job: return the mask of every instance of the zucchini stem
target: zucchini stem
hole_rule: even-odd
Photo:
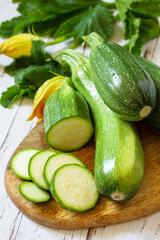
[[[60,37],[52,41],[46,43],[46,46],[54,45],[62,42],[68,39],[66,36],[61,36],[63,37]]]
[[[102,42],[104,42],[104,39],[99,35],[95,32],[91,32],[93,33],[88,34],[90,35],[84,36],[82,38],[88,45],[89,43],[89,47],[90,45],[92,52],[97,46],[101,45]]]
[[[148,116],[151,112],[152,108],[149,106],[145,106],[141,109],[140,113],[140,117],[144,118]]]
[[[122,201],[125,197],[123,193],[118,192],[114,192],[111,194],[111,198],[115,201]]]

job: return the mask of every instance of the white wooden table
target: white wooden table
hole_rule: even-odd
[[[35,125],[36,120],[29,122],[25,121],[31,112],[33,102],[31,99],[23,98],[17,101],[14,105],[8,109],[6,109],[0,106],[0,240],[38,240],[36,239],[45,240],[69,240],[73,239],[78,240],[98,240],[102,239],[107,240],[160,240],[160,211],[139,219],[128,222],[105,227],[79,230],[64,230],[48,228],[34,222],[21,213],[11,201],[6,193],[4,183],[4,175],[6,166],[13,152],[28,133]],[[155,39],[145,44],[143,51],[147,58],[160,65],[160,37],[159,39]],[[4,56],[0,56],[0,94],[10,86],[13,84],[13,78],[4,73],[4,67],[12,60]],[[16,8],[16,4],[12,4],[10,0],[0,0],[0,22],[7,20],[17,15]],[[122,39],[122,30],[118,29],[118,34],[114,33],[114,41],[118,41]],[[5,40],[0,38],[0,44]]]

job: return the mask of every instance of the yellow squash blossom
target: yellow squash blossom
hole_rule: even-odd
[[[28,119],[28,120],[32,120],[35,116],[40,119],[44,118],[43,117],[43,115],[44,107],[48,97],[52,94],[56,92],[61,87],[63,82],[65,78],[64,76],[57,76],[44,82],[44,84],[38,89],[34,98],[34,103],[32,112]]]
[[[0,46],[0,54],[3,54],[7,56],[15,59],[20,57],[23,56],[30,56],[31,54],[31,47],[32,43],[31,40],[40,40],[40,38],[39,37],[32,34],[26,33],[22,34],[16,35],[8,39],[3,43]]]

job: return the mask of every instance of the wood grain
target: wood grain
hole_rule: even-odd
[[[144,150],[145,162],[145,173],[143,181],[138,193],[130,200],[124,203],[115,203],[101,196],[96,206],[92,209],[82,213],[76,213],[61,208],[52,198],[46,203],[35,204],[27,201],[19,194],[18,187],[19,183],[23,181],[15,176],[10,167],[10,161],[8,164],[5,174],[5,187],[10,198],[13,202],[23,213],[36,222],[50,227],[66,229],[75,229],[95,227],[103,226],[138,218],[152,213],[160,209],[160,136],[156,133],[143,121],[136,124],[136,127],[140,136]],[[22,142],[16,150],[14,154],[18,151],[25,148],[30,148],[47,149],[48,147],[45,141],[44,128],[44,124],[42,120],[27,136]],[[94,163],[94,152],[95,148],[94,143],[94,138],[82,149],[73,153],[82,160],[83,160],[88,168],[93,171]]]

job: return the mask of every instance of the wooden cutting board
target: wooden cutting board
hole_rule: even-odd
[[[28,201],[23,198],[18,191],[18,187],[22,180],[15,176],[10,167],[10,161],[8,164],[5,174],[5,187],[10,198],[17,207],[26,215],[33,220],[40,224],[56,228],[69,229],[89,228],[92,227],[104,226],[112,224],[126,221],[150,214],[160,209],[160,135],[156,134],[145,122],[138,122],[136,126],[141,139],[144,150],[145,162],[145,175],[141,186],[137,194],[130,200],[124,203],[115,203],[101,196],[96,206],[92,209],[82,213],[77,213],[62,209],[52,197],[48,202],[36,204]],[[44,128],[44,124],[42,120],[26,137],[18,147],[13,155],[19,150],[27,148],[48,149],[48,147],[45,141]],[[95,149],[93,139],[82,149],[73,153],[82,160],[83,160],[88,168],[93,171],[94,165],[94,153]]]

